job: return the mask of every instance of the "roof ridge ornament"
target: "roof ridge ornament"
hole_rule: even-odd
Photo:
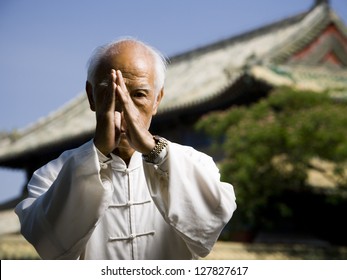
[[[314,6],[318,6],[324,4],[328,6],[330,6],[330,0],[315,0],[315,2]]]

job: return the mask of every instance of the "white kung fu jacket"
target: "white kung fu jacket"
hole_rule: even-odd
[[[146,163],[139,152],[134,153],[128,166],[118,157],[112,154],[112,159],[103,156],[94,145],[92,140],[76,149],[64,152],[61,156],[36,171],[28,184],[29,196],[16,206],[15,210],[21,222],[21,231],[25,238],[32,244],[43,259],[189,259],[206,256],[212,248],[223,228],[230,219],[236,207],[233,186],[220,181],[219,171],[210,157],[191,148],[169,142],[164,155],[157,164]]]

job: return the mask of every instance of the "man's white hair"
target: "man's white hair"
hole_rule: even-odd
[[[164,85],[167,65],[167,60],[163,54],[153,47],[139,40],[129,37],[125,38],[122,38],[100,46],[94,49],[91,56],[88,61],[87,66],[87,81],[93,85],[94,85],[95,76],[97,69],[103,61],[104,57],[110,54],[108,52],[115,50],[117,53],[117,46],[124,43],[135,43],[145,47],[154,58],[156,75],[155,80],[155,90],[157,95]]]

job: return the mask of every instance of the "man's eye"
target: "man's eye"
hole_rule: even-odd
[[[145,97],[147,95],[143,92],[139,91],[140,92],[135,92],[131,95],[136,98],[142,97]]]

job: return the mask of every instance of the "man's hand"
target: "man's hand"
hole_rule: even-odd
[[[120,102],[122,109],[122,122],[125,129],[127,139],[132,148],[137,151],[143,154],[147,154],[154,148],[155,144],[153,137],[148,130],[150,122],[147,115],[140,111],[133,101],[131,96],[126,87],[121,71],[117,69],[116,74],[116,94],[117,102]],[[152,116],[150,110],[150,119]]]
[[[121,71],[112,70],[108,78],[96,85],[94,94],[95,98],[95,106],[97,122],[94,143],[98,150],[107,156],[118,147],[122,131],[126,136],[128,141],[132,149],[144,154],[148,154],[155,146],[155,142],[152,136],[148,130],[150,121],[145,113],[140,111],[132,99],[125,84]]]
[[[116,81],[117,79],[115,70],[112,70],[110,74],[108,79],[106,79],[102,82],[96,85],[94,90],[95,106],[96,116],[97,122],[94,140],[94,143],[98,150],[105,155],[109,155],[118,145],[120,140],[121,130],[121,112],[116,100],[116,87],[117,89]]]

